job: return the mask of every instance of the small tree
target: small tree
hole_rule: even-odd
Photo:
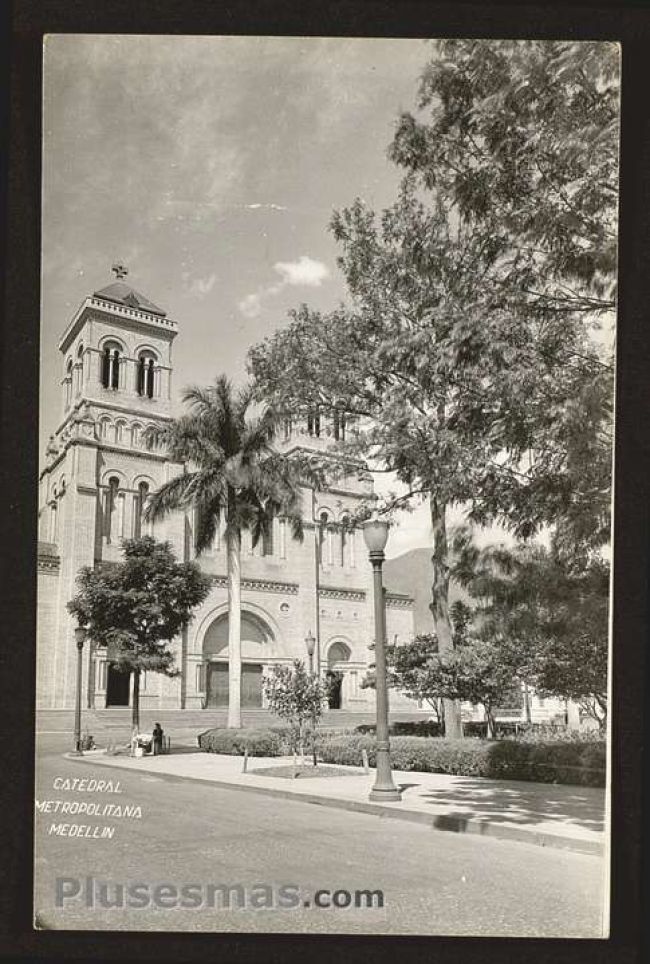
[[[442,671],[445,678],[451,680],[451,689],[457,699],[482,705],[485,710],[488,728],[488,735],[492,738],[496,737],[495,709],[511,696],[513,688],[513,667],[506,653],[491,642],[481,639],[474,639],[471,644],[447,654],[442,661],[444,665]]]
[[[515,676],[513,666],[508,653],[487,641],[469,637],[463,625],[463,642],[451,651],[439,652],[437,637],[432,634],[419,635],[410,643],[390,647],[387,655],[389,684],[413,699],[429,703],[440,719],[438,707],[442,699],[465,701],[484,706],[490,736],[496,736],[495,708],[511,694]]]
[[[473,633],[498,647],[502,661],[510,664],[513,677],[533,687],[541,695],[551,695],[578,702],[586,714],[596,720],[601,729],[605,727],[607,711],[609,563],[597,554],[586,556],[580,550],[570,553],[554,539],[549,549],[533,544],[518,544],[511,548],[500,546],[476,547],[467,531],[459,531],[455,537],[456,562],[451,575],[465,587],[476,601],[478,615]]]
[[[292,666],[282,665],[273,667],[270,675],[265,677],[263,682],[264,692],[270,709],[289,724],[293,749],[299,748],[301,754],[304,758],[304,743],[307,723],[311,725],[313,761],[316,766],[316,729],[323,712],[323,707],[327,694],[327,687],[320,678],[309,673],[302,662],[296,659]]]
[[[431,634],[424,634],[416,637],[411,643],[389,646],[386,653],[388,685],[403,692],[411,699],[429,704],[440,724],[444,717],[442,700],[447,695],[442,691],[446,688],[440,685],[441,681],[436,672],[435,662],[439,652],[437,636]],[[374,686],[374,677],[368,679],[364,685]]]
[[[68,604],[68,610],[87,631],[94,644],[109,649],[111,660],[120,672],[134,672],[132,724],[140,728],[139,708],[140,678],[143,671],[161,673],[170,677],[178,675],[169,644],[192,618],[192,610],[206,598],[210,590],[210,579],[202,573],[196,563],[178,563],[169,543],[160,543],[148,535],[139,539],[125,540],[123,544],[124,561],[116,565],[82,568],[78,577],[79,592]]]

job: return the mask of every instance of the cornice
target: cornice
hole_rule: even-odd
[[[391,593],[387,592],[385,595],[386,605],[392,608],[400,608],[409,609],[413,607],[414,603],[414,599],[406,594],[396,593]]]
[[[78,309],[62,335],[58,345],[60,352],[65,352],[80,329],[85,322],[87,317],[93,310],[109,317],[112,323],[122,323],[122,327],[139,327],[150,332],[152,328],[162,335],[166,335],[172,340],[178,332],[177,322],[167,317],[158,316],[140,309],[136,309],[91,296],[85,299]]]
[[[318,590],[319,598],[328,598],[345,599],[362,602],[366,599],[366,590],[354,588],[350,589],[325,586],[320,586]]]
[[[54,559],[49,557],[45,558],[39,557],[37,561],[37,572],[44,573],[58,573],[60,570],[60,561],[58,558]]]
[[[242,589],[252,590],[293,595],[297,595],[299,590],[299,585],[296,583],[284,582],[276,580],[270,580],[250,578],[242,578],[241,583]],[[228,579],[226,575],[213,575],[211,578],[212,584],[221,587],[227,588],[228,583]]]

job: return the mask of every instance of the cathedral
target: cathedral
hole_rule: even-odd
[[[85,299],[60,337],[62,410],[59,426],[48,442],[39,488],[37,707],[43,709],[73,708],[76,689],[75,624],[65,606],[75,594],[79,569],[121,560],[121,540],[148,533],[171,544],[179,560],[195,559],[192,515],[180,512],[156,524],[145,523],[141,514],[148,495],[184,469],[170,460],[158,440],[158,430],[172,418],[172,348],[180,326],[164,311],[128,284],[126,268],[115,265],[116,280]],[[304,541],[295,541],[283,519],[275,518],[272,532],[253,549],[249,533],[242,536],[242,708],[264,706],[262,679],[267,668],[297,659],[307,660],[306,637],[315,637],[314,668],[330,679],[330,710],[374,711],[374,692],[360,686],[373,655],[369,649],[373,636],[372,573],[361,531],[345,524],[360,501],[372,494],[372,477],[363,471],[338,479],[328,491],[303,490]],[[210,595],[173,646],[179,675],[142,674],[140,701],[143,709],[192,709],[228,707],[228,624],[225,544],[219,533],[212,546],[196,560],[213,581]],[[128,706],[132,699],[132,675],[116,671],[107,650],[91,644],[83,650],[83,705],[98,709]],[[284,449],[333,450],[347,429],[343,422],[322,416],[286,418],[278,443]],[[406,641],[413,636],[413,599],[406,593],[386,592],[386,638]],[[416,709],[411,701],[393,691],[390,704],[397,710]]]

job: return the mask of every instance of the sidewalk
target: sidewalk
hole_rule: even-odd
[[[292,763],[292,758],[248,758],[248,773],[243,773],[243,757],[205,753],[186,746],[168,755],[149,757],[109,756],[102,750],[88,752],[82,758],[65,754],[72,761],[156,775],[166,779],[189,780],[326,806],[428,824],[434,829],[481,835],[567,849],[587,854],[603,854],[605,849],[604,819],[605,793],[604,789],[500,780],[429,773],[394,771],[394,782],[403,789],[402,801],[393,803],[376,803],[368,801],[368,793],[374,781],[374,770],[367,774],[358,767],[335,767],[349,772],[340,776],[288,779],[249,772]]]

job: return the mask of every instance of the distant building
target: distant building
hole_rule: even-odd
[[[148,495],[184,468],[170,460],[157,441],[156,431],[171,419],[172,347],[178,332],[177,322],[125,282],[126,270],[117,265],[117,280],[84,300],[60,339],[62,419],[47,447],[45,467],[40,476],[39,505],[37,699],[39,708],[73,708],[77,675],[74,624],[65,607],[76,591],[75,581],[81,567],[121,560],[120,540],[148,532],[171,543],[179,559],[194,559],[194,518],[181,512],[159,524],[146,525],[141,514]],[[305,637],[310,631],[316,638],[315,666],[334,681],[331,708],[372,711],[375,693],[360,686],[372,656],[368,648],[372,640],[371,572],[361,531],[345,526],[356,505],[372,492],[372,478],[362,469],[326,492],[303,491],[305,537],[302,543],[293,540],[283,518],[275,519],[271,536],[253,549],[248,533],[244,535],[242,566],[242,707],[263,706],[262,675],[266,668],[306,656]],[[174,642],[180,676],[173,679],[146,673],[141,694],[142,708],[227,707],[228,685],[226,560],[223,539],[218,536],[212,549],[200,557],[200,564],[213,578],[213,589],[182,637]],[[109,651],[84,647],[84,704],[97,708],[127,706],[131,700],[132,678],[116,670]],[[285,419],[280,444],[285,448],[329,449],[347,431],[344,420],[315,415]],[[407,591],[387,593],[387,638],[407,640],[413,636],[413,600]],[[413,709],[415,704],[396,694],[390,694],[393,709]]]

